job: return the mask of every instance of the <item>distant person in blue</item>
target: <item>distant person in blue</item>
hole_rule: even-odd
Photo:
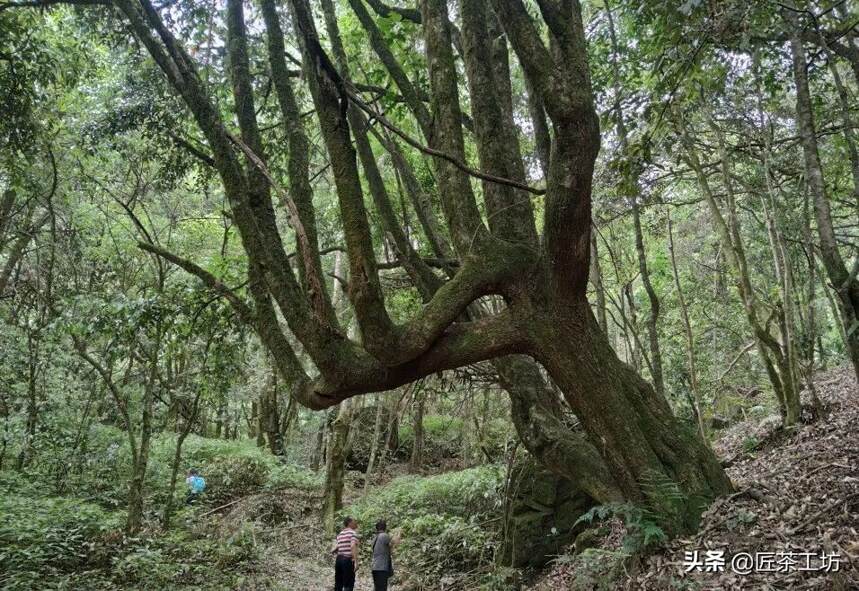
[[[189,489],[186,498],[186,504],[189,505],[196,502],[205,489],[206,485],[205,479],[202,477],[196,469],[190,469],[186,479]]]

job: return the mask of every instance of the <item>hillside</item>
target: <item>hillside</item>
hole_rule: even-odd
[[[616,575],[618,582],[598,581],[590,569],[568,565],[558,566],[532,590],[581,589],[667,590],[672,589],[730,590],[787,589],[846,590],[859,589],[859,391],[852,371],[844,367],[817,375],[815,385],[825,413],[816,421],[785,431],[777,428],[778,422],[770,419],[742,421],[726,430],[714,445],[719,456],[729,463],[728,470],[737,492],[719,499],[703,514],[700,531],[693,537],[677,538],[642,560],[635,559],[625,565],[629,575]],[[722,572],[685,571],[696,562],[685,560],[687,552],[698,551],[702,562],[710,550],[726,558]],[[767,572],[732,573],[732,557],[739,553],[757,554]],[[819,558],[820,553],[841,555],[829,563],[832,573],[819,570],[826,567]],[[807,412],[811,413],[811,401],[806,390],[802,398]],[[617,550],[617,536],[605,543],[607,550]],[[806,553],[816,554],[807,564]],[[705,564],[720,565],[718,559]]]

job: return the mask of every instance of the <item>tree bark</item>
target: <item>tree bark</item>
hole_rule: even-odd
[[[265,439],[272,454],[276,456],[282,456],[284,452],[283,447],[283,440],[280,425],[280,410],[276,369],[270,366],[264,388],[260,400],[260,423],[265,433]]]
[[[152,421],[157,375],[157,363],[161,340],[161,327],[159,321],[158,334],[151,352],[150,364],[142,401],[139,448],[134,456],[135,460],[132,465],[132,474],[129,482],[128,509],[126,524],[126,533],[135,534],[142,526],[145,486],[152,432]]]
[[[378,394],[375,399],[376,409],[372,435],[370,452],[364,480],[363,494],[366,495],[369,489],[369,484],[375,468],[377,454],[379,453],[379,440],[381,436],[381,429],[384,407],[382,394]]]
[[[794,80],[796,87],[796,115],[804,157],[805,173],[814,202],[814,208],[820,245],[821,258],[832,288],[838,299],[840,315],[845,328],[846,338],[845,345],[854,368],[854,372],[859,380],[859,280],[857,274],[859,262],[849,271],[838,247],[819,154],[808,79],[805,53],[799,31],[800,24],[794,14],[788,19],[792,29],[790,41]]]
[[[536,327],[541,348],[534,353],[561,388],[574,413],[579,416],[590,440],[601,442],[601,451],[615,481],[626,499],[644,502],[658,513],[672,532],[696,528],[702,505],[708,500],[731,491],[731,484],[715,457],[696,434],[674,417],[665,399],[616,357],[586,303],[554,304],[550,317]]]
[[[591,237],[591,256],[590,279],[594,289],[596,304],[595,302],[597,320],[600,327],[603,332],[608,335],[608,326],[606,308],[605,288],[603,283],[602,272],[597,244],[597,236],[596,232],[592,232]]]
[[[322,508],[322,520],[326,530],[330,535],[335,532],[336,513],[342,506],[342,500],[344,485],[345,463],[348,452],[347,444],[351,427],[352,401],[347,401],[341,404],[336,418],[333,422],[329,431],[326,459],[326,470]]]
[[[424,449],[424,429],[423,425],[426,395],[422,388],[416,388],[414,391],[412,422],[413,430],[413,444],[410,459],[410,471],[415,472],[419,472],[423,463]]]
[[[560,399],[540,375],[536,366],[520,356],[510,356],[496,366],[501,384],[510,392],[512,421],[519,437],[530,454],[542,465],[555,474],[574,482],[596,502],[603,503],[618,502],[625,496],[612,476],[608,466],[584,433],[574,431],[565,423]]]
[[[705,443],[709,441],[706,428],[702,414],[702,404],[697,375],[697,366],[694,337],[688,310],[682,288],[676,260],[671,218],[669,211],[667,222],[669,256],[683,324],[686,341],[687,357],[690,385],[692,392],[692,399],[695,405],[694,410],[700,436]]]

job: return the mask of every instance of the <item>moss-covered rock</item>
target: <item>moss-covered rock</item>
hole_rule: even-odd
[[[516,465],[511,480],[512,498],[510,502],[507,533],[499,558],[502,564],[517,567],[540,567],[553,557],[562,553],[585,527],[575,523],[594,503],[592,499],[582,492],[571,481],[559,477],[538,465],[529,457]]]

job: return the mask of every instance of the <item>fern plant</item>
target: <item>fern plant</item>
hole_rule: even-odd
[[[646,508],[630,503],[609,503],[591,508],[576,521],[576,525],[583,523],[591,523],[613,517],[619,517],[626,527],[626,533],[622,541],[623,551],[627,554],[635,554],[647,548],[663,542],[667,539],[666,533],[660,526],[655,514]]]

